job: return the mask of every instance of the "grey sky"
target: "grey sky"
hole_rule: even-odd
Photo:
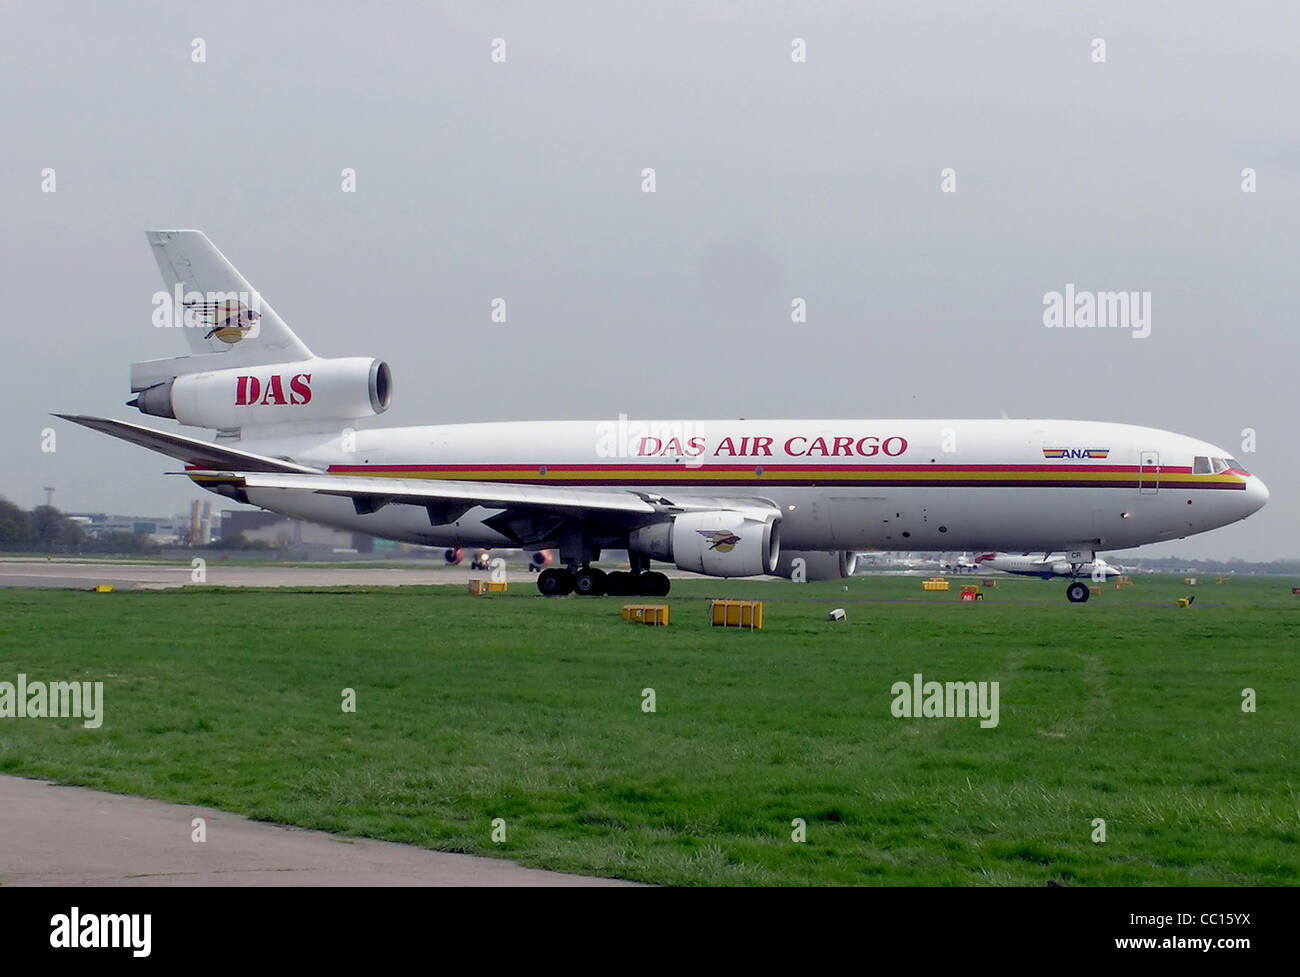
[[[129,362],[184,353],[180,337],[150,326],[150,296],[162,286],[142,233],[146,227],[201,227],[317,354],[382,356],[394,365],[395,399],[387,425],[540,417],[890,417],[1049,416],[1137,422],[1203,437],[1239,453],[1243,427],[1258,431],[1258,452],[1238,456],[1269,483],[1273,501],[1245,523],[1143,552],[1266,559],[1300,555],[1300,455],[1291,446],[1298,348],[1294,333],[1300,157],[1296,103],[1300,6],[1268,3],[515,4],[35,3],[0,4],[0,284],[5,295],[0,493],[28,507],[52,484],[60,508],[165,515],[206,494],[164,473],[174,462],[47,417],[52,409],[143,419],[125,405]],[[1080,289],[1151,291],[1152,334],[1043,328],[1043,295],[1070,282]],[[510,321],[492,325],[489,304],[505,297]],[[808,301],[808,323],[789,321],[794,296]],[[340,192],[342,168],[357,169],[357,193]],[[807,64],[791,62],[792,38],[807,39]],[[57,170],[57,193],[40,192],[43,167]],[[1257,170],[1258,193],[1240,192],[1244,167]],[[956,169],[957,193],[940,192],[942,168]],[[640,192],[645,166],[657,169],[657,193]],[[192,38],[206,40],[207,63],[191,62]],[[41,452],[43,428],[57,430],[57,452]],[[495,37],[506,40],[506,64],[489,60]],[[1090,60],[1095,37],[1106,40],[1106,63]]]

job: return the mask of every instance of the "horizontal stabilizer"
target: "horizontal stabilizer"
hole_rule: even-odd
[[[290,462],[216,444],[198,439],[160,431],[126,422],[100,417],[56,413],[55,416],[149,449],[202,469],[245,472],[273,472],[307,474],[318,474],[320,470]]]

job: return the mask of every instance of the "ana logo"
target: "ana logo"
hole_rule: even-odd
[[[186,303],[186,309],[194,311],[196,319],[203,325],[209,327],[204,336],[205,339],[215,338],[229,345],[237,343],[251,332],[262,315],[251,309],[241,301],[234,300],[209,302]]]
[[[1043,454],[1045,458],[1054,460],[1065,459],[1107,459],[1110,449],[1084,448],[1043,448]]]
[[[740,542],[742,538],[732,532],[724,530],[711,531],[697,530],[700,534],[711,541],[710,550],[715,550],[721,552],[731,552],[736,544]]]

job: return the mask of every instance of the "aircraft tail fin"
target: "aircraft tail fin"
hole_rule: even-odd
[[[155,323],[182,327],[192,356],[198,357],[207,369],[312,359],[312,353],[201,230],[150,230],[145,232],[167,288],[168,323],[158,322],[163,313],[155,309]]]

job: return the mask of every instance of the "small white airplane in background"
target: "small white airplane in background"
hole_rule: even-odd
[[[1111,565],[1099,556],[1082,563],[1072,563],[1064,554],[1057,556],[1049,553],[1041,556],[1030,554],[1016,555],[1001,553],[987,553],[976,557],[975,565],[981,568],[991,569],[1018,575],[1038,577],[1045,580],[1056,578],[1089,578],[1097,582],[1103,582],[1110,577],[1121,576],[1126,572],[1124,568]]]
[[[941,568],[942,572],[959,574],[966,573],[972,573],[979,569],[978,564],[970,559],[966,554],[960,554],[953,558],[949,558],[941,560]]]
[[[156,230],[146,234],[168,290],[155,295],[154,327],[179,327],[191,354],[132,364],[130,405],[145,414],[216,432],[211,440],[102,417],[59,414],[68,420],[180,460],[193,483],[241,503],[385,539],[449,548],[516,548],[555,551],[558,565],[542,568],[536,581],[542,595],[668,595],[670,579],[649,567],[652,559],[715,577],[755,576],[797,568],[807,581],[851,576],[857,551],[1064,553],[1072,575],[1085,575],[1099,548],[1121,549],[1194,535],[1244,519],[1267,502],[1268,488],[1224,450],[1194,437],[1128,424],[1056,420],[860,419],[648,421],[633,434],[608,419],[361,428],[359,424],[388,410],[393,390],[390,366],[370,357],[323,358],[310,351],[200,230]],[[628,338],[627,351],[655,357],[644,383],[700,355],[700,349]],[[744,377],[748,360],[783,355],[780,347],[726,350],[732,377]],[[604,571],[592,565],[610,550],[627,550],[630,570]],[[594,383],[599,373],[593,364],[576,364],[566,382]],[[1066,593],[1071,602],[1087,601],[1089,589],[1074,582]],[[398,311],[375,308],[375,322],[398,321]]]

